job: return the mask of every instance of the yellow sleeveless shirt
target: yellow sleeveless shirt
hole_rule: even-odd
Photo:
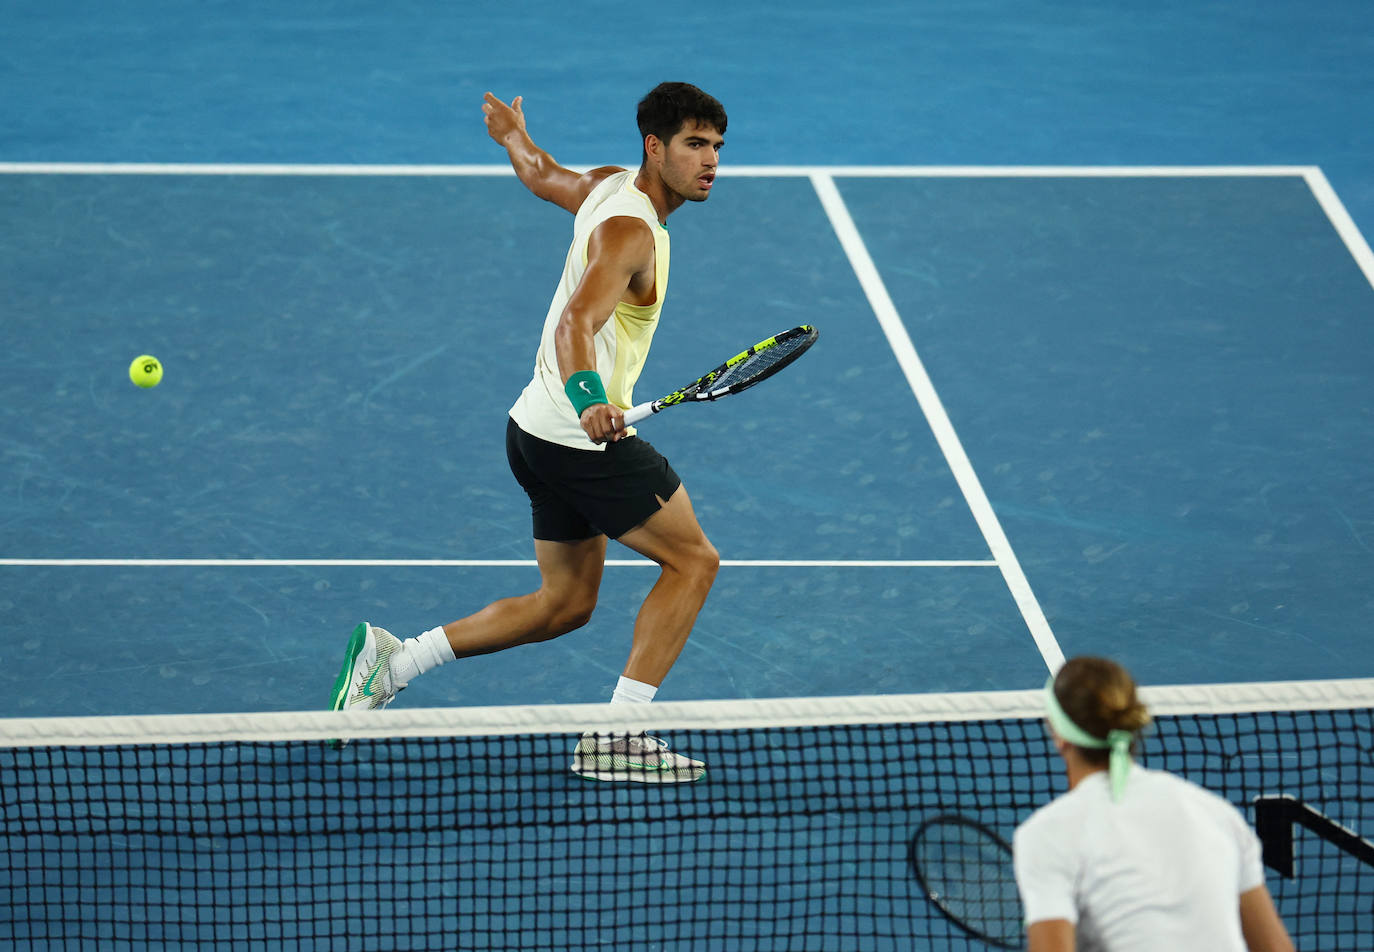
[[[669,232],[659,221],[651,199],[634,185],[636,170],[615,173],[596,186],[579,209],[574,220],[574,234],[557,291],[547,313],[531,379],[509,412],[519,428],[540,439],[579,449],[604,450],[605,446],[590,442],[563,388],[554,339],[559,320],[587,267],[589,237],[600,224],[613,217],[639,218],[649,224],[655,240],[655,302],[644,307],[621,302],[594,337],[596,367],[611,402],[625,410],[633,405],[633,388],[643,369],[667,289],[670,254]]]

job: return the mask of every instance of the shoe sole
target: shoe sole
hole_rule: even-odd
[[[358,656],[365,647],[367,634],[367,623],[360,623],[353,631],[346,649],[345,658],[339,674],[334,684],[331,696],[331,710],[336,711],[343,710],[352,678],[353,669]],[[340,749],[347,745],[348,741],[343,739],[334,739],[327,742],[330,747]]]
[[[331,696],[331,710],[338,711],[343,710],[357,657],[365,647],[368,625],[361,622],[352,632],[346,651],[344,662],[334,684]]]

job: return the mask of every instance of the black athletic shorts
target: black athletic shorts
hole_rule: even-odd
[[[659,499],[667,500],[679,488],[680,480],[667,461],[648,442],[635,436],[608,443],[604,450],[581,450],[542,440],[523,431],[512,419],[508,419],[506,444],[508,460],[514,476],[530,497],[534,539],[549,541],[576,541],[602,534],[614,539],[645,521],[660,508]]]

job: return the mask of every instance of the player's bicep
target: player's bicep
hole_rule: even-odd
[[[654,250],[653,236],[644,222],[633,218],[617,217],[606,220],[589,237],[587,266],[562,316],[562,323],[572,330],[594,333],[608,320],[616,305],[624,296],[634,276],[648,266],[652,266]]]

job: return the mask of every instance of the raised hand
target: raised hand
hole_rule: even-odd
[[[507,144],[505,140],[513,132],[526,132],[526,124],[522,106],[523,96],[516,96],[509,105],[490,92],[485,92],[482,108],[485,123],[492,138],[503,146]]]

